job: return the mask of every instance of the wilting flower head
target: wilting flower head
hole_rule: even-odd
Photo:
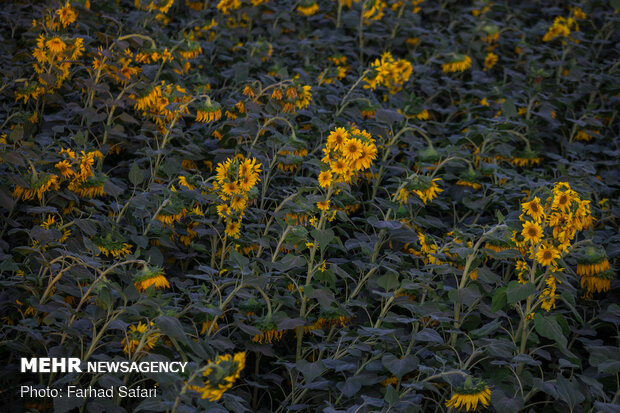
[[[468,377],[466,381],[465,386],[454,391],[451,398],[446,401],[445,405],[459,410],[472,411],[477,409],[479,404],[484,408],[488,407],[491,395],[491,390],[483,381],[473,386],[471,378]]]
[[[134,277],[134,285],[138,291],[142,292],[146,290],[152,286],[156,289],[161,289],[170,288],[170,285],[168,281],[165,276],[164,271],[161,267],[150,267],[146,266],[137,273]]]

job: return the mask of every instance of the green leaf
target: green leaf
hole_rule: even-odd
[[[83,132],[80,129],[73,137],[73,139],[76,144],[80,146],[84,145],[86,142],[86,138]],[[87,119],[92,119],[91,117],[87,117]]]
[[[302,359],[302,360],[297,361],[296,366],[299,371],[304,375],[305,384],[309,384],[322,374],[325,369],[323,362],[320,360],[316,362],[312,363]]]
[[[534,317],[534,321],[536,332],[543,337],[551,339],[555,341],[562,348],[566,348],[567,340],[563,333],[561,328],[557,321],[554,318],[543,316],[539,313],[536,313]]]
[[[135,186],[137,186],[143,182],[144,178],[143,172],[142,171],[139,167],[136,162],[134,162],[131,167],[129,173],[129,179],[131,183]]]
[[[512,118],[516,116],[517,115],[517,111],[514,102],[512,98],[507,98],[505,102],[503,103],[502,108],[503,113],[506,118]]]
[[[382,359],[382,363],[385,368],[396,377],[400,379],[406,374],[416,369],[419,364],[419,360],[414,356],[407,356],[403,358],[399,358],[391,354],[386,354]]]
[[[24,134],[24,130],[22,126],[18,125],[10,132],[9,136],[9,140],[11,143],[15,143],[22,140]]]
[[[505,217],[501,212],[499,209],[497,210],[496,211],[496,216],[499,224],[503,223],[505,221]]]
[[[385,397],[385,401],[391,405],[395,404],[400,400],[399,393],[390,383],[386,389]]]
[[[399,286],[399,278],[397,273],[393,272],[388,272],[388,273],[384,275],[377,280],[377,284],[381,287],[385,289],[386,291],[390,291],[394,289]]]
[[[529,282],[525,284],[521,284],[517,281],[512,280],[509,284],[506,291],[507,302],[512,304],[525,299],[536,291],[535,285]]]
[[[491,311],[496,312],[502,309],[503,309],[507,302],[506,286],[501,288],[497,289],[492,299]]]
[[[182,343],[187,343],[187,338],[180,321],[176,318],[168,316],[160,316],[154,321],[162,333]]]
[[[318,242],[320,249],[324,250],[334,238],[334,233],[332,229],[328,229],[322,230],[314,229],[310,232],[316,242]]]

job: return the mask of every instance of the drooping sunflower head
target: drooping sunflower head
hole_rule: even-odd
[[[143,268],[134,275],[134,285],[138,291],[143,292],[150,287],[154,287],[154,289],[163,289],[170,288],[170,285],[165,275],[163,268],[159,267],[152,267],[146,266]]]
[[[446,401],[445,405],[462,411],[473,411],[477,410],[480,403],[480,407],[485,408],[489,405],[491,394],[491,389],[482,380],[474,384],[469,376],[464,386],[455,390],[452,395],[451,398]]]

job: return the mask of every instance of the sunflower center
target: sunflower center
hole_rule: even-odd
[[[537,235],[537,233],[538,233],[536,228],[532,227],[528,229],[528,234],[533,237]]]

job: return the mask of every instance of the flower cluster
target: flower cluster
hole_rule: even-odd
[[[377,21],[382,19],[385,13],[385,10],[387,6],[386,2],[382,0],[371,0],[365,7],[363,13],[364,23],[369,25],[371,21]]]
[[[285,113],[296,113],[297,110],[302,110],[308,107],[312,99],[312,89],[310,85],[305,85],[294,83],[287,86],[279,86],[274,89],[271,94],[271,97],[274,102],[280,106]]]
[[[55,36],[41,34],[37,40],[36,46],[33,52],[33,57],[37,60],[33,63],[33,67],[38,76],[38,84],[42,87],[49,93],[59,88],[70,75],[70,67],[84,54],[84,46],[83,39],[79,37],[71,39]]]
[[[105,194],[103,188],[106,179],[104,174],[92,171],[92,167],[96,159],[103,160],[103,155],[97,150],[86,153],[82,151],[81,156],[77,156],[73,150],[69,149],[62,149],[59,154],[64,155],[65,159],[55,164],[55,168],[59,171],[60,175],[48,173],[38,173],[35,171],[26,177],[26,186],[17,184],[12,196],[26,200],[31,200],[35,198],[41,200],[45,192],[52,191],[60,189],[60,185],[63,180],[69,180],[68,189],[83,197],[91,198]]]
[[[141,111],[143,116],[148,116],[158,127],[162,134],[166,132],[168,126],[177,115],[182,114],[188,114],[189,112],[187,105],[191,99],[191,95],[189,95],[185,89],[177,85],[169,84],[163,81],[160,84],[150,87],[138,95],[130,95],[135,102],[134,107],[136,110]]]
[[[571,32],[579,31],[579,26],[577,22],[578,19],[586,19],[586,14],[579,8],[577,7],[571,10],[571,15],[567,18],[561,16],[555,17],[553,24],[549,28],[543,37],[543,42],[549,42],[558,37],[562,37],[569,38],[575,42],[575,39],[570,38]]]
[[[410,62],[404,59],[395,60],[389,51],[382,55],[380,59],[376,59],[371,65],[371,74],[363,79],[367,83],[363,88],[373,90],[380,86],[384,86],[393,94],[401,90],[403,86],[409,79],[412,73],[412,66]]]
[[[234,238],[238,238],[240,233],[241,221],[248,202],[250,192],[255,185],[260,180],[259,175],[261,171],[261,164],[254,158],[246,158],[238,154],[235,158],[230,158],[226,161],[218,164],[216,168],[216,181],[213,185],[213,189],[217,194],[221,202],[217,207],[217,214],[226,220],[226,227],[225,232],[227,236]]]
[[[323,71],[319,77],[319,84],[332,84],[336,79],[341,80],[346,77],[347,72],[350,68],[347,64],[347,60],[346,56],[340,55],[335,55],[328,58],[329,63],[330,61],[330,66]]]
[[[549,275],[545,282],[546,287],[542,294],[543,302],[541,306],[548,311],[555,306],[555,297],[556,279],[552,274],[560,271],[558,260],[567,253],[576,236],[577,232],[592,226],[593,221],[588,200],[581,200],[577,192],[571,189],[568,183],[561,182],[555,184],[552,193],[543,204],[538,196],[522,204],[521,224],[521,231],[514,231],[512,239],[517,247],[525,257],[534,262],[530,267],[525,261],[519,260],[517,266],[520,282],[537,281],[534,277],[536,265],[540,265],[549,269]],[[525,276],[529,273],[530,277]]]
[[[351,183],[356,176],[358,171],[362,171],[369,168],[377,155],[377,150],[374,139],[368,132],[354,127],[347,129],[343,127],[338,127],[330,133],[326,145],[323,149],[324,156],[321,161],[328,167],[319,174],[318,180],[321,187],[328,188],[335,182]]]
[[[174,0],[134,0],[134,5],[135,7],[148,12],[157,11],[163,14],[167,13],[174,2]]]
[[[230,389],[239,378],[241,373],[245,366],[246,356],[246,352],[239,352],[232,355],[219,355],[215,361],[209,361],[203,374],[206,379],[203,386],[189,385],[188,388],[201,394],[201,398],[211,401],[216,401],[220,399],[226,391]]]

